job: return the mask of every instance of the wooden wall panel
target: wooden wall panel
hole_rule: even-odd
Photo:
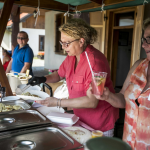
[[[96,42],[93,44],[92,44],[96,49],[101,50],[102,48],[102,35],[103,31],[101,27],[97,28],[99,27],[95,28],[98,34],[98,38]]]
[[[143,24],[144,8],[144,7],[142,4],[141,6],[137,6],[137,9],[135,14],[135,18],[134,22],[135,21],[133,34],[132,45],[131,59],[131,63],[130,66],[132,66],[139,58],[140,60],[141,45],[142,28]]]
[[[36,10],[37,12],[37,8],[30,7],[22,6],[20,8],[20,13],[27,13],[34,14],[32,13]],[[51,10],[41,9],[40,10],[40,15],[45,15],[45,12],[47,12]]]
[[[103,18],[104,20],[103,16],[103,12],[99,11],[95,12],[90,13],[90,24],[93,25],[103,25]]]
[[[98,33],[98,37],[97,41],[92,45],[99,50],[103,53],[104,53],[104,49],[105,37],[105,27],[106,23],[104,22],[106,22],[104,18],[105,14],[106,16],[106,11],[100,12],[102,11],[99,11],[95,12],[90,12],[90,25],[96,29]]]
[[[36,27],[34,27],[35,23],[35,21],[36,19],[32,16],[25,20],[27,21],[23,22],[22,23],[22,27],[24,28],[28,28],[41,29],[45,29],[45,16],[40,16],[42,15],[38,16],[37,23],[36,22]]]

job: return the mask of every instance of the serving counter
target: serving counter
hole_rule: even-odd
[[[10,150],[8,149],[15,150],[32,150],[30,149],[39,150],[55,150],[57,149],[64,150],[79,149],[84,147],[74,139],[71,137],[61,129],[55,124],[48,119],[37,110],[29,106],[25,101],[21,100],[13,100],[11,101],[4,101],[5,106],[6,105],[12,105],[16,104],[22,106],[23,110],[16,110],[4,112],[0,112],[0,149],[3,150]]]

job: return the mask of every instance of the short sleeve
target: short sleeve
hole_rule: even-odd
[[[32,63],[34,55],[33,57],[33,51],[29,48],[27,49],[26,50],[25,55],[24,62]]]

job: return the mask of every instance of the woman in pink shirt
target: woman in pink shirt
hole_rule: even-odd
[[[60,43],[68,55],[61,65],[58,71],[50,75],[43,77],[34,77],[30,79],[29,84],[34,85],[39,84],[43,82],[52,83],[57,82],[65,78],[66,80],[69,93],[69,98],[60,100],[56,98],[52,97],[47,98],[42,101],[36,101],[41,104],[49,107],[58,106],[65,107],[69,107],[73,108],[74,114],[78,116],[80,120],[96,130],[101,130],[109,136],[113,136],[114,125],[119,116],[119,112],[117,108],[115,108],[105,101],[100,101],[92,95],[87,95],[87,91],[92,80],[92,76],[85,53],[87,52],[93,71],[98,72],[106,72],[108,73],[105,86],[108,87],[110,91],[114,93],[113,85],[110,76],[110,70],[107,59],[105,57],[99,50],[95,49],[92,45],[97,39],[97,31],[82,20],[80,19],[70,19],[66,24],[62,25],[59,29],[61,33],[61,38]]]

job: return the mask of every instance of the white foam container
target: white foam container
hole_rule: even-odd
[[[49,113],[46,117],[52,121],[53,122],[60,124],[66,124],[70,126],[71,126],[76,123],[79,119],[79,117],[78,117],[74,114],[62,113],[56,112],[53,112]]]

